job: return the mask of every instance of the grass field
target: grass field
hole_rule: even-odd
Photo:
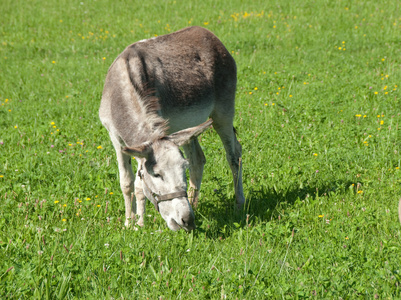
[[[401,297],[401,246],[397,207],[401,194],[400,128],[401,50],[401,7],[398,1],[344,1],[339,0],[295,1],[197,1],[75,1],[18,1],[2,0],[0,26],[0,298],[93,299],[226,299],[324,298],[333,299],[367,298],[390,299]],[[222,40],[237,62],[238,76],[236,127],[243,147],[244,189],[247,201],[245,212],[234,212],[234,193],[232,179],[221,143],[213,129],[203,133],[201,143],[207,159],[196,221],[198,229],[191,233],[170,231],[149,202],[147,226],[137,231],[124,229],[124,206],[114,151],[107,133],[98,119],[98,110],[105,76],[112,61],[129,43],[178,30],[191,24],[209,28]]]

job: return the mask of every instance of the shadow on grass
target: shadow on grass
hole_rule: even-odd
[[[200,202],[200,206],[196,212],[197,226],[197,231],[201,234],[205,234],[209,238],[225,238],[229,237],[235,228],[243,228],[254,221],[261,222],[268,222],[279,217],[280,213],[288,207],[294,205],[297,200],[300,201],[307,199],[312,202],[317,196],[322,197],[329,197],[334,193],[344,193],[353,182],[337,181],[323,185],[311,186],[304,182],[302,188],[298,185],[286,190],[276,190],[273,188],[269,189],[264,187],[258,190],[251,190],[246,193],[247,197],[244,211],[235,210],[235,197],[229,197],[219,190],[215,190],[205,203]]]

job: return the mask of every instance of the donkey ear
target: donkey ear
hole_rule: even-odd
[[[209,128],[213,121],[214,120],[210,119],[205,122],[195,127],[190,128],[179,131],[170,135],[166,137],[169,140],[175,143],[177,146],[181,146],[189,142],[191,139],[196,137],[202,133]]]
[[[148,159],[150,155],[152,152],[152,145],[149,143],[144,143],[140,145],[132,147],[124,147],[122,150],[125,154],[139,158],[144,158]]]

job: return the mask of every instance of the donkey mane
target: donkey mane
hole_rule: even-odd
[[[153,90],[147,89],[143,94],[139,96],[139,103],[144,106],[142,108],[145,112],[146,118],[148,123],[152,129],[150,133],[145,133],[151,135],[149,136],[140,135],[145,139],[138,139],[138,143],[143,143],[147,141],[154,141],[163,138],[166,134],[169,128],[168,121],[162,118],[159,113],[160,111],[160,105],[159,98],[155,96]]]

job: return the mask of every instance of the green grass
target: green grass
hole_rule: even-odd
[[[401,174],[400,165],[401,9],[397,1],[231,1],[63,1],[14,1],[4,0],[0,23],[0,298],[67,298],[196,299],[345,298],[401,298],[400,226],[396,208],[401,195]],[[126,46],[138,40],[168,33],[190,25],[200,25],[213,31],[233,54],[238,66],[237,114],[235,122],[243,147],[244,185],[247,207],[243,213],[235,213],[232,180],[221,143],[213,129],[201,135],[201,143],[208,161],[205,167],[200,203],[196,215],[197,230],[191,233],[170,231],[151,205],[147,206],[147,226],[136,232],[123,227],[124,208],[114,150],[97,114],[105,76],[112,61]]]

